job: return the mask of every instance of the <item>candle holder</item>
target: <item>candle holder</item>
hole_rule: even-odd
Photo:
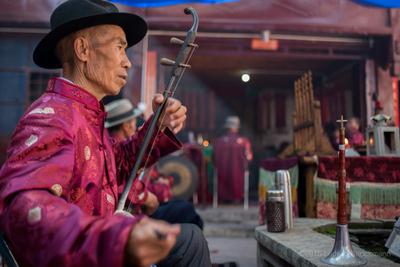
[[[348,227],[348,222],[346,204],[346,181],[345,158],[345,131],[344,124],[347,120],[344,120],[342,115],[340,120],[337,121],[340,125],[339,133],[340,131],[339,151],[338,155],[339,159],[338,182],[338,208],[335,241],[333,249],[327,257],[321,260],[324,263],[336,266],[361,266],[367,264],[366,260],[357,256],[353,251],[349,236]]]

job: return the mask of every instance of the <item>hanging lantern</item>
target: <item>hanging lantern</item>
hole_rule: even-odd
[[[368,127],[366,135],[367,139],[367,155],[388,156],[400,156],[400,147],[399,128],[395,127],[387,126],[387,123],[390,119],[390,117],[385,115],[380,114],[371,118],[374,124],[372,127]]]

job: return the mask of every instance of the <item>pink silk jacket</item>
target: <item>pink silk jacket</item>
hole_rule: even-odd
[[[109,138],[103,126],[106,115],[103,106],[92,94],[61,78],[54,78],[49,81],[47,90],[24,114],[17,126],[7,153],[7,160],[0,171],[0,228],[7,238],[10,247],[20,266],[91,266],[112,267],[123,266],[124,249],[131,228],[140,218],[130,218],[119,215],[113,215],[118,201],[118,195],[122,192],[126,178],[128,177],[146,130],[148,123],[135,135],[122,143]],[[149,157],[151,162],[180,148],[181,144],[169,130],[156,136],[156,145]]]

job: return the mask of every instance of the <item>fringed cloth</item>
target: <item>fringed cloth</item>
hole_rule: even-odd
[[[350,157],[346,159],[346,181],[349,186],[348,197],[348,207],[351,218],[358,219],[393,219],[400,214],[400,158],[396,157]],[[337,157],[319,157],[318,175],[314,180],[314,196],[317,203],[317,218],[336,218],[336,213],[337,197],[336,190],[338,163]]]

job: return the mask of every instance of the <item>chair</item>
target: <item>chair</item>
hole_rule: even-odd
[[[12,267],[19,267],[19,266],[14,257],[6,242],[3,234],[0,234],[0,244],[1,266]]]

